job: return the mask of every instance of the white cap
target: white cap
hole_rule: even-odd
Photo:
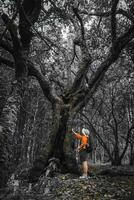
[[[82,134],[87,135],[87,137],[90,133],[88,129],[82,128]]]

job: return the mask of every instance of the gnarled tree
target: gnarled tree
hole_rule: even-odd
[[[16,11],[11,20],[6,14],[2,13],[2,18],[6,26],[6,30],[8,30],[10,34],[9,40],[2,36],[0,43],[1,47],[8,51],[12,55],[13,59],[12,61],[0,57],[0,62],[15,68],[16,76],[16,81],[14,81],[13,90],[11,95],[7,102],[6,106],[3,109],[1,120],[1,133],[0,152],[1,150],[0,158],[1,166],[0,170],[2,182],[0,183],[6,183],[6,178],[3,174],[8,174],[9,170],[10,159],[12,154],[9,150],[9,143],[8,139],[14,134],[17,120],[17,114],[19,111],[24,88],[26,88],[27,77],[32,76],[36,77],[43,91],[44,95],[51,104],[52,106],[52,130],[49,141],[43,154],[44,158],[43,167],[47,164],[49,159],[56,167],[57,163],[62,163],[65,159],[63,147],[66,131],[67,124],[69,117],[81,110],[89,101],[98,87],[108,69],[118,58],[123,50],[134,37],[133,13],[129,10],[124,12],[119,13],[117,7],[119,0],[115,0],[107,4],[111,6],[111,8],[107,14],[101,13],[88,13],[87,8],[89,5],[75,1],[65,2],[60,1],[56,2],[51,0],[46,1],[28,0],[19,1],[15,0]],[[29,56],[30,44],[33,35],[31,28],[36,34],[49,48],[53,47],[58,48],[57,45],[52,42],[51,38],[43,37],[33,26],[38,19],[41,9],[41,7],[45,16],[43,20],[47,20],[51,15],[60,18],[66,22],[71,26],[74,26],[73,30],[77,32],[77,37],[75,37],[73,42],[74,58],[76,54],[76,48],[79,48],[80,59],[79,60],[77,69],[78,69],[72,84],[64,90],[62,88],[62,93],[58,94],[46,75],[32,61]],[[97,67],[95,72],[91,75],[89,80],[87,80],[87,75],[91,68],[92,60],[91,48],[88,45],[88,41],[84,21],[85,14],[88,17],[92,15],[96,16],[96,21],[98,20],[97,16],[105,17],[107,16],[111,23],[110,31],[111,37],[111,43],[107,49],[108,52],[102,62]],[[119,32],[117,15],[120,14],[131,20],[123,32]],[[14,21],[19,14],[19,26],[15,25]],[[55,163],[53,158],[57,161],[60,161]],[[107,10],[110,7],[106,6]],[[6,171],[6,173],[2,172]]]

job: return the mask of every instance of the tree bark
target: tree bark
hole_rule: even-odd
[[[37,159],[36,159],[30,172],[29,177],[31,182],[38,179],[38,178],[44,170],[44,168],[47,176],[52,174],[53,172],[61,169],[63,164],[65,160],[64,143],[65,138],[67,131],[67,123],[69,118],[69,114],[68,109],[63,105],[59,105],[61,104],[57,103],[52,106],[53,111],[52,116],[53,114],[52,125],[52,131],[50,134],[49,139],[46,144],[44,148]],[[43,165],[42,163],[43,160]]]
[[[22,96],[25,83],[22,81],[17,81],[14,86],[13,84],[12,92],[10,96],[7,100],[6,104],[3,109],[0,120],[0,162],[0,187],[3,187],[6,183],[9,177],[9,176],[13,169],[13,146],[12,142],[14,134],[16,129],[17,119],[17,115],[20,109],[21,101]]]
[[[67,121],[68,123],[69,114],[65,107],[63,106],[59,107],[59,111],[56,110],[57,106],[56,106],[53,111],[55,114],[54,113],[53,118],[54,130],[53,128],[54,133],[51,139],[51,143],[50,158],[53,157],[57,158],[59,159],[61,163],[65,160],[64,149],[63,150],[65,135],[66,135]]]
[[[35,1],[33,0],[24,0],[22,4],[18,1],[14,1],[18,10],[11,20],[8,15],[4,13],[1,16],[6,27],[10,34],[11,38],[12,45],[8,45],[4,43],[4,49],[9,51],[8,52],[12,54],[14,60],[14,64],[12,65],[12,62],[10,62],[11,66],[16,66],[15,67],[16,79],[14,82],[11,95],[10,95],[4,108],[0,120],[0,138],[1,136],[0,145],[0,176],[1,180],[0,183],[0,187],[3,187],[6,183],[12,171],[13,163],[12,157],[13,155],[12,149],[13,151],[12,143],[13,137],[16,129],[18,113],[19,113],[21,105],[23,93],[26,88],[27,84],[28,70],[28,65],[30,44],[32,36],[31,28],[38,19],[41,9],[42,0]],[[19,11],[19,27],[14,22],[15,16],[16,18]],[[20,36],[18,36],[18,31]],[[10,63],[5,63],[8,64]]]

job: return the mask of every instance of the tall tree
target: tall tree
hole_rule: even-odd
[[[15,133],[17,121],[17,116],[20,110],[22,96],[27,84],[28,68],[28,59],[30,47],[30,43],[32,38],[31,27],[37,20],[41,9],[41,1],[25,1],[21,2],[16,0],[15,2],[16,8],[15,12],[10,20],[8,15],[3,12],[1,16],[6,27],[1,37],[0,44],[2,48],[7,51],[11,54],[14,61],[14,63],[10,62],[10,67],[15,67],[15,80],[13,83],[12,91],[3,109],[0,120],[0,138],[1,136],[0,147],[0,176],[1,180],[0,187],[5,185],[9,176],[13,169],[12,166],[12,157],[13,155],[11,146],[14,133]],[[16,18],[19,12],[19,27],[13,22]],[[4,35],[8,29],[9,34],[10,32],[9,38],[5,39]],[[1,57],[1,63],[7,64],[7,60]],[[30,17],[30,23],[28,22]],[[19,34],[17,33],[19,29]],[[20,33],[20,38],[19,36]]]

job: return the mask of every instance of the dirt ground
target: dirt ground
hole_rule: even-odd
[[[133,171],[134,171],[133,167],[124,166],[122,167],[100,166],[96,166],[92,165],[90,168],[90,176],[86,179],[80,179],[78,175],[69,173],[65,174],[58,173],[53,177],[46,177],[42,176],[36,184],[30,184],[27,182],[19,182],[19,185],[17,187],[14,185],[10,185],[0,193],[0,200],[134,200],[134,176]],[[120,174],[123,173],[123,175]]]

